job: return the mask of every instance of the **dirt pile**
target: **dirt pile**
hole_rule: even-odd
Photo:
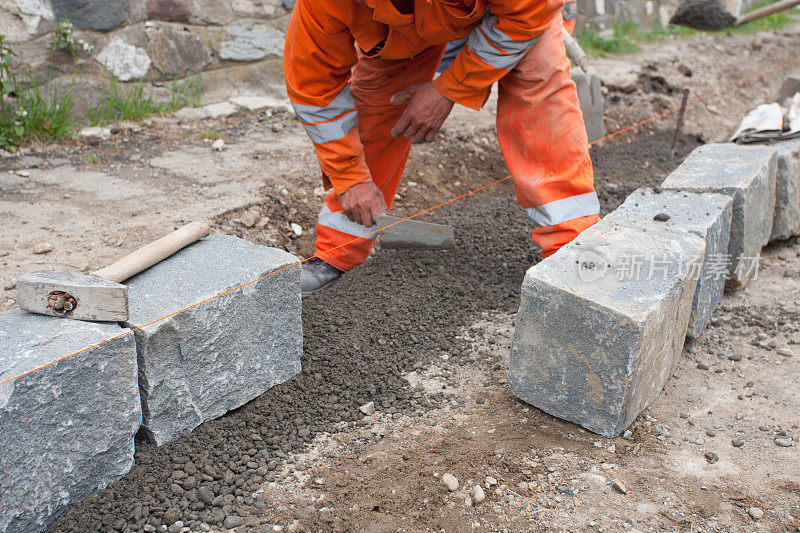
[[[671,24],[679,25],[705,31],[719,31],[731,26],[735,22],[736,18],[725,10],[721,4],[715,0],[689,0],[681,4],[670,20]]]
[[[304,350],[302,374],[222,418],[205,424],[191,434],[158,448],[138,443],[135,467],[126,477],[74,508],[53,531],[141,531],[178,522],[196,532],[203,523],[231,528],[241,525],[254,501],[253,493],[274,478],[274,471],[285,461],[293,462],[294,470],[304,470],[292,455],[320,433],[340,431],[360,425],[363,415],[357,408],[373,400],[382,412],[418,414],[442,402],[443,394],[414,387],[400,377],[444,355],[459,365],[468,365],[481,355],[471,352],[469,343],[458,336],[460,330],[491,309],[513,314],[519,305],[519,289],[524,273],[537,259],[529,240],[530,224],[516,202],[510,185],[506,183],[433,212],[430,219],[457,227],[457,250],[443,253],[383,251],[330,289],[304,302]],[[680,144],[680,158],[669,158],[669,133],[649,137],[628,145],[615,145],[592,151],[603,212],[615,208],[635,187],[658,184],[698,142],[686,136]],[[496,179],[496,175],[485,176],[486,182]]]

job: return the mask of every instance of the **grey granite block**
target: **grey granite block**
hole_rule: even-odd
[[[728,261],[728,244],[730,233],[733,200],[730,196],[714,193],[696,193],[670,190],[637,189],[615,211],[606,216],[606,221],[650,231],[656,239],[661,232],[690,232],[703,238],[705,242],[705,253],[693,302],[687,335],[691,337],[698,337],[709,321],[714,310],[723,297]]]
[[[772,145],[777,151],[778,157],[777,164],[776,199],[772,232],[770,240],[783,240],[791,237],[800,234],[800,138],[776,143]]]
[[[682,352],[699,270],[691,265],[702,261],[705,246],[703,238],[691,233],[662,233],[656,239],[652,233],[629,227],[618,227],[604,220],[583,233],[555,254],[529,269],[522,286],[522,301],[517,317],[508,373],[510,390],[521,399],[557,417],[575,422],[592,431],[608,437],[617,436],[656,398],[672,371]]]
[[[663,188],[700,192],[712,192],[725,194],[734,198],[729,249],[730,260],[728,272],[728,286],[736,289],[743,288],[758,272],[761,248],[768,243],[772,230],[776,183],[777,155],[775,149],[764,146],[743,146],[732,144],[709,144],[697,148],[689,156],[662,184]]]
[[[282,250],[256,245],[235,237],[221,235],[197,242],[128,281],[130,306],[129,326],[134,327],[138,352],[144,435],[159,446],[202,424],[240,406],[300,372],[302,347],[301,301],[299,280],[300,272],[296,257]],[[212,299],[208,299],[247,282],[244,287]],[[150,322],[175,313],[162,321]]]
[[[134,337],[130,333],[97,346],[88,348],[127,331],[114,324],[84,322],[31,314],[18,310],[0,313],[0,383],[29,372],[0,386],[0,532],[32,533],[47,530],[73,505],[126,474],[134,463],[134,436],[141,423],[141,416]],[[63,357],[90,348],[70,357]]]

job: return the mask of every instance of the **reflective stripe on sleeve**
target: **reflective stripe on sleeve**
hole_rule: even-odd
[[[346,85],[334,99],[327,106],[315,106],[299,104],[292,104],[296,114],[312,141],[317,144],[338,140],[346,136],[358,123],[358,117],[349,85]]]
[[[318,224],[341,232],[356,237],[363,237],[373,240],[377,237],[377,233],[370,235],[366,235],[379,229],[376,225],[369,227],[364,226],[348,219],[344,213],[331,211],[324,203],[318,218]]]
[[[556,225],[569,220],[581,217],[599,214],[599,201],[595,192],[591,192],[555,201],[539,206],[526,209],[526,213],[533,222],[540,226],[549,226]]]
[[[494,14],[487,12],[480,24],[471,31],[468,38],[468,47],[472,50],[484,61],[495,68],[509,70],[513,68],[522,58],[529,48],[538,42],[539,38],[534,38],[522,41],[515,41],[496,28],[497,18]]]

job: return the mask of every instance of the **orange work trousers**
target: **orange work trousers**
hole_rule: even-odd
[[[513,180],[517,199],[536,226],[531,237],[541,248],[543,257],[547,257],[599,220],[599,206],[594,189],[592,165],[588,150],[588,140],[562,37],[563,24],[559,16],[548,30],[511,71],[498,82],[497,134],[502,153]],[[390,97],[407,86],[432,80],[445,48],[441,45],[431,47],[414,57],[403,60],[386,60],[361,56],[354,70],[351,86],[359,121],[358,125],[366,162],[374,182],[382,192],[387,205],[391,209],[413,141],[404,137],[393,138],[390,132],[406,107],[390,104]],[[316,255],[338,269],[347,271],[365,262],[370,254],[376,234],[358,238],[373,230],[346,219],[335,192],[332,188],[327,194],[317,225]]]

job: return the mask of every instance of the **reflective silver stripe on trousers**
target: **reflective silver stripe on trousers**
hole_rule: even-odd
[[[324,122],[317,124],[303,124],[304,129],[308,135],[315,144],[320,144],[341,139],[347,135],[358,123],[358,115],[356,111],[352,111],[336,120],[329,122]]]
[[[374,240],[377,236],[377,232],[371,235],[366,235],[375,231],[379,228],[375,225],[367,227],[352,221],[345,216],[342,212],[333,212],[324,203],[318,218],[318,223],[323,226],[330,228],[355,237],[363,237]]]
[[[529,48],[537,43],[540,38],[534,38],[522,41],[515,41],[496,28],[497,17],[488,11],[483,18],[480,25],[472,30],[468,37],[468,47],[476,53],[483,61],[496,68],[510,70],[520,61]],[[499,50],[508,53],[503,55]]]
[[[354,101],[348,83],[328,105],[320,107],[316,106],[297,104],[293,103],[292,105],[298,118],[302,121],[309,123],[329,121],[332,120],[346,112],[355,109]]]
[[[599,214],[599,201],[595,192],[592,192],[558,200],[539,206],[526,209],[526,213],[533,222],[540,226],[550,226],[559,224],[566,221],[580,217]]]
[[[349,85],[345,85],[338,95],[326,106],[314,106],[298,104],[292,104],[298,118],[302,123],[307,133],[314,143],[319,144],[340,139],[347,135],[358,122],[358,118],[353,98],[351,94]]]

